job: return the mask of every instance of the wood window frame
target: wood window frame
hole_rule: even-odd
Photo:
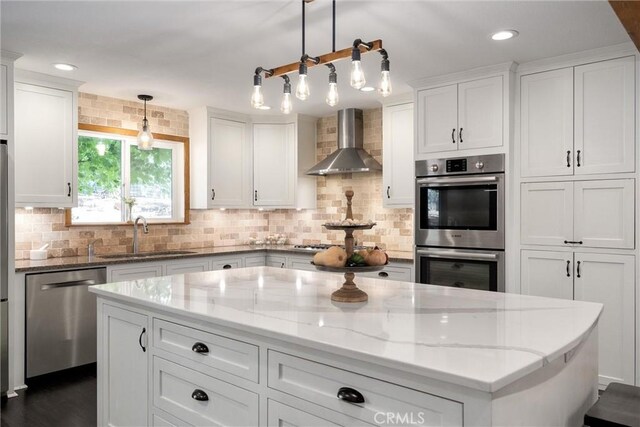
[[[153,224],[173,224],[186,225],[190,224],[190,163],[189,138],[180,136],[163,134],[154,132],[153,134],[155,139],[173,142],[182,143],[184,154],[184,217],[183,221],[167,221],[153,222]],[[139,131],[100,125],[86,124],[78,124],[78,131],[86,131],[95,132],[133,137],[137,137]],[[131,226],[131,224],[124,222],[102,223],[73,223],[72,220],[71,208],[65,208],[65,226],[68,227],[100,225],[111,226]]]

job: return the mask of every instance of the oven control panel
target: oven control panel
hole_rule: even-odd
[[[420,160],[415,162],[415,167],[416,177],[456,175],[465,175],[491,173],[503,173],[505,169],[505,161],[504,154],[487,155],[444,159]]]

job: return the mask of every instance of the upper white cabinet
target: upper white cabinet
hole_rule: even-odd
[[[521,190],[521,243],[536,245],[578,246],[583,247],[634,249],[634,215],[635,211],[633,179],[616,180],[530,183],[523,183]]]
[[[53,207],[74,207],[77,203],[77,87],[70,84],[59,84],[57,80],[47,81],[45,76],[34,77],[35,73],[16,73],[15,94],[15,196],[16,206]]]
[[[503,145],[503,121],[504,117],[503,94],[503,76],[496,76],[440,87],[417,91],[417,109],[416,113],[418,137],[417,142],[417,154],[447,151],[496,147]]]
[[[4,136],[8,135],[9,111],[9,105],[8,88],[12,86],[8,82],[10,72],[9,71],[9,66],[1,62],[0,67],[0,135]]]
[[[633,172],[635,156],[634,144],[635,134],[635,57],[627,57],[585,65],[521,76],[521,176],[528,177]]]
[[[414,206],[414,134],[413,130],[414,114],[413,102],[389,106],[383,108],[383,206],[390,208],[410,208]]]
[[[295,163],[296,151],[295,124],[254,124],[253,128],[254,178],[254,206],[292,206],[295,200],[294,189],[294,183],[296,176],[296,168]]]
[[[284,122],[278,122],[270,121],[264,118],[255,118],[253,125],[253,184],[252,199],[254,207],[314,209],[316,205],[316,177],[306,175],[306,171],[316,163],[316,118],[298,115],[292,121]]]
[[[634,153],[635,123],[635,57],[627,57],[614,60],[601,62],[575,67],[575,145],[576,155],[575,174],[630,172],[634,172],[635,151]]]
[[[252,204],[250,197],[252,172],[251,167],[251,142],[248,117],[220,111],[205,107],[189,111],[191,158],[191,208],[197,209],[216,208],[235,208],[248,207]]]
[[[573,69],[568,68],[535,74],[523,76],[521,80],[521,172],[522,176],[537,176],[570,175],[574,172],[572,167],[573,133]]]

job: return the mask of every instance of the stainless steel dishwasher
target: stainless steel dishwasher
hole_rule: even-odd
[[[88,286],[106,283],[106,268],[77,270],[26,275],[26,378],[96,362],[96,297],[88,291]]]

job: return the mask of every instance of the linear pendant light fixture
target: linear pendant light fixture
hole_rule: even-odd
[[[137,143],[138,149],[143,150],[152,150],[154,141],[153,135],[149,129],[148,121],[146,115],[146,105],[147,101],[152,101],[153,97],[149,95],[138,95],[138,99],[144,101],[144,117],[142,123],[142,128],[138,134],[137,139]]]
[[[288,115],[293,109],[291,94],[291,86],[288,74],[298,71],[298,80],[295,93],[296,98],[304,101],[310,97],[309,80],[308,73],[309,69],[317,65],[326,65],[329,69],[329,87],[325,100],[327,104],[333,107],[337,105],[339,100],[336,69],[334,63],[347,58],[351,58],[350,85],[356,89],[361,89],[367,84],[361,62],[361,55],[370,52],[377,51],[382,55],[381,70],[381,76],[378,91],[383,97],[389,96],[392,92],[389,57],[387,51],[382,48],[382,40],[378,39],[370,42],[365,42],[360,39],[354,40],[352,47],[347,48],[336,51],[335,46],[336,22],[336,0],[333,0],[332,11],[332,52],[314,57],[307,55],[305,48],[305,10],[306,4],[314,0],[302,0],[302,55],[300,61],[272,68],[257,67],[253,79],[253,90],[251,98],[252,107],[259,109],[264,105],[264,97],[262,91],[262,73],[266,79],[273,77],[281,77],[285,80],[281,105],[281,112]]]

